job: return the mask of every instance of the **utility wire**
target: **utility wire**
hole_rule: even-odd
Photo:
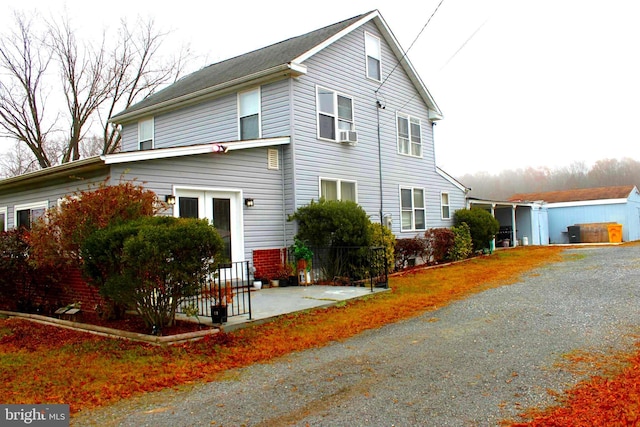
[[[469,36],[466,40],[456,51],[446,62],[440,69],[439,71],[442,71],[457,55],[467,44],[482,28],[487,22],[489,20],[487,19]]]
[[[408,53],[417,41],[428,25],[442,4],[444,0],[441,0],[427,21],[413,41],[407,50],[403,52],[402,58],[398,61],[394,67],[384,80],[375,91],[376,94],[382,87],[404,59],[405,59]]]

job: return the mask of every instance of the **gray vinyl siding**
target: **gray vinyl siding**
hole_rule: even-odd
[[[289,88],[289,80],[282,80],[277,82],[261,86],[261,114],[262,138],[268,138],[286,136],[291,136],[290,104],[289,99],[290,95]]]
[[[382,37],[382,70],[384,85],[366,78],[365,71],[364,30],[381,37],[374,23],[369,22],[307,60],[308,74],[295,81],[295,145],[296,207],[319,199],[318,177],[357,181],[358,201],[373,221],[380,221],[380,193],[377,113],[380,117],[381,164],[383,181],[383,213],[392,215],[394,233],[398,237],[412,237],[422,231],[400,232],[400,187],[424,188],[427,213],[427,228],[452,225],[450,221],[442,221],[440,195],[443,190],[450,193],[452,212],[464,206],[464,193],[436,172],[433,136],[427,107],[404,71],[399,66],[389,75],[396,63],[393,55]],[[359,139],[357,146],[321,140],[316,137],[316,84],[352,97],[354,105],[354,123]],[[396,112],[419,118],[421,123],[422,157],[418,158],[397,154]],[[376,100],[381,101],[386,108],[377,109]]]
[[[31,186],[27,189],[4,194],[0,194],[0,208],[7,207],[7,222],[8,228],[14,228],[16,224],[14,212],[15,206],[20,205],[31,204],[46,201],[48,208],[57,207],[58,200],[78,192],[88,190],[98,185],[107,179],[108,173],[104,172],[98,172],[76,177],[62,181],[54,182],[49,185],[43,185]]]
[[[155,132],[154,147],[159,148],[203,144],[219,141],[237,140],[236,99],[236,94],[230,94],[220,98],[160,115],[154,117],[154,128]]]
[[[131,151],[138,150],[138,134],[137,123],[133,124],[129,124],[122,127],[121,133],[122,137],[121,142],[121,151]]]
[[[254,249],[281,247],[284,241],[284,227],[282,170],[267,170],[267,148],[257,148],[230,152],[224,155],[212,155],[208,154],[142,161],[112,166],[112,172],[115,177],[124,172],[126,179],[144,183],[145,187],[157,193],[161,199],[167,194],[172,194],[173,186],[238,190],[242,190],[242,198],[254,198],[255,206],[251,208],[243,207],[245,250],[245,258],[250,260]],[[172,209],[165,214],[173,215]]]
[[[238,140],[238,116],[237,93],[234,92],[215,99],[166,113],[154,116],[154,148],[162,148]],[[288,110],[289,91],[287,81],[283,80],[261,86],[261,102],[262,136],[266,138],[278,136],[288,136],[290,132],[290,120]],[[123,125],[123,138],[122,151],[133,151],[138,150],[137,122]]]

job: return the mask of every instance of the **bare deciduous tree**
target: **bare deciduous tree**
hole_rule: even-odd
[[[64,17],[57,21],[37,20],[44,28],[37,34],[33,22],[15,12],[16,31],[0,35],[0,129],[5,131],[1,134],[26,145],[33,154],[40,168],[80,159],[87,151],[93,153],[93,147],[86,150],[81,146],[96,140],[90,136],[102,133],[101,153],[107,154],[119,151],[121,137],[119,129],[108,123],[108,118],[114,113],[124,109],[152,94],[161,86],[174,81],[179,77],[189,52],[184,48],[178,49],[178,56],[163,57],[161,48],[169,33],[157,31],[152,20],[145,22],[139,19],[132,30],[123,19],[116,37],[110,37],[105,30],[97,45],[79,37],[68,18]],[[44,109],[49,94],[62,100],[55,110],[55,114],[45,116]],[[57,69],[62,83],[55,84],[51,76]],[[63,117],[67,122],[65,130],[56,128]],[[52,137],[58,131],[64,136]],[[64,142],[60,151],[59,142]],[[23,170],[19,167],[11,170]]]
[[[107,72],[105,40],[104,33],[99,46],[95,47],[87,42],[79,48],[75,34],[68,19],[64,18],[61,23],[50,23],[48,32],[51,40],[50,49],[54,54],[60,67],[63,93],[65,98],[69,123],[68,143],[61,160],[62,164],[80,158],[80,142],[87,131],[87,123],[102,104],[106,101],[110,94],[111,88],[110,76]]]
[[[39,168],[38,163],[33,154],[24,144],[17,141],[14,144],[13,149],[0,155],[0,177],[5,178],[20,175],[40,169]]]
[[[15,13],[16,29],[0,39],[0,127],[3,136],[10,138],[27,145],[34,155],[40,167],[45,168],[51,166],[52,162],[48,157],[45,149],[47,138],[54,128],[55,120],[49,123],[45,123],[45,106],[48,94],[43,80],[52,57],[52,52],[40,49],[42,40],[33,30],[32,21],[26,19],[24,15]]]
[[[181,75],[186,61],[190,56],[188,49],[182,47],[176,56],[171,57],[163,61],[160,52],[161,44],[168,34],[160,32],[155,29],[153,21],[144,22],[139,19],[135,26],[136,30],[132,30],[124,19],[120,28],[120,44],[113,52],[111,77],[112,79],[111,96],[106,104],[105,112],[102,116],[102,121],[104,132],[103,155],[118,151],[121,140],[120,130],[116,127],[107,123],[107,119],[119,110],[124,110],[136,102],[152,94],[162,85],[175,81]]]

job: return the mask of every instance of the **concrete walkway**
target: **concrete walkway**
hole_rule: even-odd
[[[251,292],[251,308],[252,314],[251,319],[246,315],[229,317],[227,323],[223,324],[222,330],[231,331],[250,324],[259,323],[284,314],[307,310],[313,308],[332,306],[339,302],[390,290],[382,288],[363,287],[349,286],[333,286],[312,285],[308,286],[295,286],[259,289]]]

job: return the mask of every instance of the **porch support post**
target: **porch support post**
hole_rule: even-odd
[[[511,211],[512,215],[512,235],[511,246],[514,247],[517,245],[516,234],[517,236],[516,223],[516,205],[512,205]]]
[[[496,205],[497,204],[493,203],[491,205],[491,214],[494,219],[495,219],[495,209]],[[496,245],[495,234],[492,240],[492,243],[491,248],[495,249]]]

